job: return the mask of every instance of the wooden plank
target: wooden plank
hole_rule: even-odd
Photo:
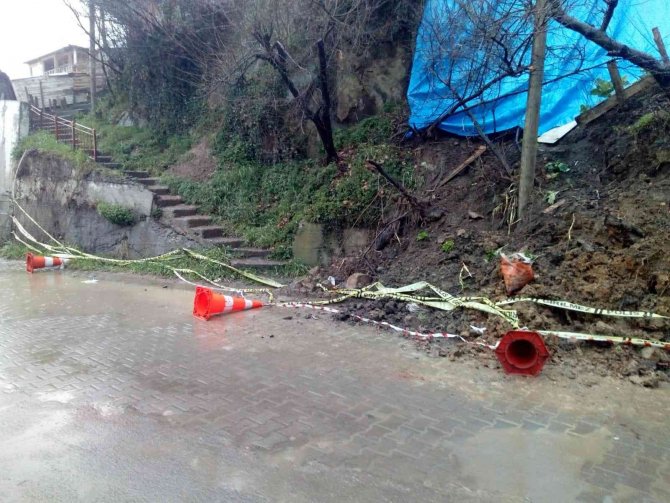
[[[473,162],[481,156],[488,148],[482,144],[474,153],[463,162],[450,172],[448,176],[444,179],[436,184],[435,187],[436,189],[441,187],[446,184],[461,173],[467,167]]]
[[[581,125],[587,124],[597,119],[617,106],[618,102],[616,97],[611,97],[606,100],[576,117],[577,123]],[[656,85],[656,81],[651,76],[647,76],[634,84],[625,89],[623,95],[626,100]]]

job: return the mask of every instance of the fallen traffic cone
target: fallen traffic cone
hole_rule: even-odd
[[[251,300],[219,294],[208,288],[198,286],[195,293],[193,315],[198,318],[208,320],[214,315],[263,307],[263,302],[256,300]]]
[[[540,373],[546,361],[549,357],[549,353],[541,336],[537,332],[521,331],[510,331],[504,335],[495,351],[498,358],[506,372],[511,374],[528,375],[535,376]]]
[[[67,263],[67,259],[63,259],[58,257],[52,257],[36,256],[31,253],[27,253],[26,258],[26,268],[27,272],[32,273],[35,269],[56,267],[63,268],[66,263]]]

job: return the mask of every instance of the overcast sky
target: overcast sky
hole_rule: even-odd
[[[29,68],[24,62],[70,44],[88,46],[87,37],[78,25],[74,16],[61,0],[0,0],[0,70],[8,74],[11,79],[29,76]]]

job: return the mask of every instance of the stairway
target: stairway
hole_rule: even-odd
[[[212,216],[200,214],[198,206],[186,204],[180,196],[171,194],[169,186],[161,185],[158,178],[151,177],[147,171],[124,171],[127,177],[143,185],[154,194],[155,205],[161,209],[163,213],[162,217],[166,223],[178,231],[191,237],[206,247],[221,246],[229,249],[235,258],[230,264],[236,268],[272,269],[285,266],[286,262],[267,259],[272,250],[246,247],[244,239],[226,236],[224,228],[214,224]],[[104,155],[97,155],[97,162],[102,165],[117,170],[121,166],[113,161],[111,157]]]

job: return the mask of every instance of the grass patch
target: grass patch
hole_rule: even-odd
[[[31,251],[24,245],[18,242],[14,241],[10,241],[1,246],[0,247],[0,258],[11,260],[18,260],[25,259],[26,254]]]
[[[130,170],[147,171],[153,174],[160,174],[168,167],[176,163],[192,147],[192,140],[189,135],[181,134],[167,135],[150,129],[133,126],[119,126],[103,118],[102,114],[96,115],[90,114],[78,117],[77,122],[96,129],[98,140],[98,149],[106,155],[110,155],[114,161],[121,164],[124,170]]]
[[[670,113],[663,111],[655,111],[657,112],[652,112],[642,115],[634,124],[629,127],[629,131],[634,135],[637,136],[646,131],[656,129],[665,128],[670,122]]]
[[[135,213],[132,209],[122,205],[103,202],[97,202],[96,209],[98,213],[112,223],[121,226],[131,226],[135,224],[137,220],[137,217]]]
[[[162,180],[189,203],[199,205],[203,212],[219,217],[228,230],[244,237],[252,244],[264,247],[274,246],[281,258],[290,257],[290,243],[301,222],[320,223],[332,227],[372,225],[378,221],[384,208],[396,195],[379,175],[368,170],[365,164],[366,158],[382,161],[387,171],[406,186],[411,187],[416,185],[411,162],[398,150],[387,145],[375,145],[358,148],[348,160],[349,171],[342,176],[335,165],[324,167],[313,161],[298,161],[269,165],[247,162],[221,167],[208,182],[197,182],[167,176]]]
[[[345,128],[338,129],[334,135],[337,148],[340,149],[350,146],[355,146],[363,144],[379,144],[387,142],[392,134],[393,130],[393,120],[394,116],[390,113],[382,113],[382,114],[367,118],[352,126]]]
[[[26,150],[34,149],[41,153],[51,153],[70,161],[78,168],[95,168],[95,163],[83,152],[79,150],[74,150],[71,146],[58,142],[53,135],[45,131],[38,131],[21,139],[17,144],[12,152],[12,156],[14,160],[18,161]]]

